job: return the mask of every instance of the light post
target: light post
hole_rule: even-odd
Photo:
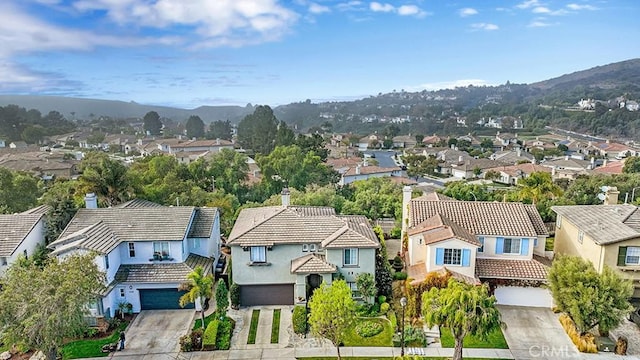
[[[407,304],[407,298],[403,296],[400,300],[400,304],[402,308],[402,312],[401,331],[401,355],[403,358],[404,354],[404,336],[405,316],[405,308]]]

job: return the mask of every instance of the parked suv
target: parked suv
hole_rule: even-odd
[[[630,314],[629,319],[631,321],[640,327],[640,307],[638,308],[637,308]]]

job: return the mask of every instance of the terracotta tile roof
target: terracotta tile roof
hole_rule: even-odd
[[[548,233],[537,226],[539,214],[533,212],[521,203],[482,202],[470,201],[427,201],[417,197],[410,202],[410,218],[409,227],[414,227],[430,217],[440,214],[454,222],[471,233],[477,235],[526,236],[534,237]]]
[[[595,173],[616,174],[622,174],[622,170],[624,166],[624,161],[612,161],[610,162],[609,162],[605,165],[598,167],[593,170]]]
[[[488,278],[511,279],[538,280],[547,280],[548,268],[540,262],[534,259],[530,260],[514,260],[500,259],[478,258],[476,260],[476,275],[482,279]]]
[[[336,216],[334,208],[324,207],[302,206],[270,206],[272,207],[248,208],[241,211],[227,242],[228,245],[250,246],[272,246],[276,244],[287,244],[320,243],[327,247],[378,247],[379,243],[366,218],[362,216]]]
[[[362,163],[363,159],[358,157],[353,157],[349,158],[328,158],[326,162],[327,164],[328,165],[334,168],[348,167],[355,166],[358,164]]]
[[[157,263],[141,264],[121,265],[116,273],[115,277],[116,281],[122,283],[126,282],[143,283],[181,283],[186,281],[187,275],[193,271],[198,266],[202,266],[206,275],[211,273],[214,261],[212,258],[208,258],[193,254],[190,254],[184,263]]]
[[[408,235],[423,234],[425,243],[427,245],[449,239],[456,238],[474,245],[479,246],[481,245],[474,235],[457,224],[440,214],[437,214],[432,217],[417,225],[408,229]]]
[[[413,286],[419,285],[420,283],[424,281],[428,274],[426,267],[424,263],[418,263],[407,268],[407,272],[408,278],[412,279],[410,283]],[[474,285],[478,285],[481,283],[479,279],[470,277],[460,273],[453,271],[448,268],[444,267],[440,269],[433,272],[440,274],[438,275],[443,276],[448,272],[451,276],[451,277],[459,281]]]
[[[548,231],[546,226],[539,213],[535,205],[531,204],[523,204],[526,211],[538,235],[548,235]]]
[[[432,192],[428,192],[423,195],[419,197],[414,199],[415,200],[430,201],[458,201],[455,199],[442,194],[435,191],[430,191]]]
[[[310,254],[291,260],[291,273],[297,274],[324,273],[336,273],[336,266],[327,262],[326,261],[325,257],[319,254]]]
[[[38,211],[34,213],[28,213],[28,211],[23,213],[4,215],[0,215],[0,256],[7,257],[11,256],[28,235],[35,227],[45,214]],[[40,207],[31,210],[42,209]]]
[[[542,172],[551,173],[551,168],[543,166],[530,163],[525,163],[521,164],[507,166],[503,166],[487,169],[488,171],[492,170],[500,172],[500,171],[505,173],[512,177],[519,176],[521,172],[528,175],[534,172]]]
[[[635,206],[628,204],[621,204],[619,205],[585,205],[563,206],[552,206],[551,209],[562,217],[562,221],[568,221],[586,234],[596,243],[602,245],[618,242],[634,238],[640,238],[640,210]]]
[[[384,167],[374,166],[368,165],[370,166],[360,166],[359,168],[360,174],[364,175],[368,174],[372,174],[389,173],[396,172],[402,170],[398,167]],[[359,175],[355,172],[357,167],[354,166],[347,169],[343,174],[343,176],[354,176]]]

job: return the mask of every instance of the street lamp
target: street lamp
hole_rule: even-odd
[[[404,356],[404,336],[405,316],[405,308],[407,304],[407,298],[403,296],[400,300],[400,304],[402,308],[402,312],[401,331],[401,356]]]

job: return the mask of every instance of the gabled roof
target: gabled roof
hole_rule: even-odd
[[[35,227],[45,214],[47,208],[41,206],[22,213],[4,215],[0,215],[0,256],[5,257],[9,257],[15,252],[18,247]]]
[[[164,207],[164,205],[159,204],[143,199],[136,198],[116,206],[114,207],[123,208],[138,208],[159,207]]]
[[[310,254],[291,260],[291,273],[296,274],[307,274],[336,273],[336,266],[327,262],[324,256],[319,254]]]
[[[640,238],[640,210],[635,206],[628,204],[622,204],[620,205],[585,205],[563,206],[552,206],[552,210],[562,217],[562,221],[568,221],[589,236],[596,244],[605,245],[622,241],[634,238]]]
[[[195,216],[191,227],[188,236],[190,238],[210,238],[216,216],[217,212],[217,208],[197,208]]]
[[[408,235],[423,234],[424,240],[426,245],[432,244],[438,242],[455,238],[480,247],[481,245],[474,235],[449,219],[440,214],[437,214],[415,226],[408,229]]]
[[[428,201],[417,198],[410,201],[410,220],[409,227],[413,227],[438,214],[442,215],[471,233],[477,235],[526,236],[535,237],[539,235],[547,235],[546,228],[544,231],[539,225],[542,221],[539,214],[521,203],[502,202],[450,201]]]
[[[227,242],[228,245],[247,246],[272,246],[276,244],[292,244],[315,243],[328,247],[379,247],[378,239],[371,229],[366,218],[359,216],[336,216],[334,208],[324,207],[302,206],[270,206],[272,207],[249,208],[241,211]]]
[[[141,264],[121,265],[115,275],[115,280],[121,283],[125,282],[144,283],[183,283],[186,279],[188,274],[192,272],[197,266],[203,266],[205,276],[211,273],[214,259],[208,258],[193,254],[190,254],[184,263],[157,263]]]
[[[546,281],[547,277],[548,269],[545,265],[534,259],[528,260],[488,259],[490,258],[476,258],[476,275],[480,278],[517,279]]]

